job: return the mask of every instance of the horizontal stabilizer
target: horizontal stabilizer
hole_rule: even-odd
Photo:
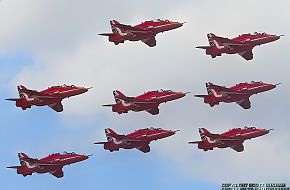
[[[190,144],[197,144],[203,141],[193,141],[191,142],[187,142]]]
[[[16,98],[7,98],[9,99],[4,99],[10,101],[16,101],[20,99]]]
[[[194,95],[194,97],[198,97],[203,98],[209,95]]]
[[[105,36],[109,36],[115,34],[113,33],[102,33],[97,35]]]
[[[97,143],[93,143],[96,144],[105,144],[109,142],[95,142]]]
[[[210,47],[211,46],[197,46],[196,48],[202,49],[206,49]]]
[[[116,104],[106,104],[101,106],[110,107],[111,107],[115,105]]]

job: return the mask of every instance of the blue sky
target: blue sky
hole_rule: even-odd
[[[12,189],[69,189],[92,188],[105,189],[219,189],[221,182],[285,182],[290,184],[289,165],[290,158],[289,99],[289,25],[290,21],[289,2],[253,1],[234,2],[229,0],[217,1],[184,1],[180,2],[157,1],[112,2],[96,1],[66,1],[6,0],[0,2],[0,112],[1,116],[0,139],[2,154],[0,165],[1,187]],[[161,89],[170,89],[180,91],[190,91],[196,94],[206,93],[205,82],[209,81],[228,86],[252,80],[283,84],[271,91],[251,97],[252,106],[251,110],[244,110],[234,104],[224,104],[211,108],[200,99],[193,98],[191,94],[177,101],[161,105],[159,116],[152,116],[144,112],[119,115],[100,105],[113,102],[112,90],[118,89],[130,96],[137,95],[149,90]],[[188,22],[182,28],[157,35],[157,47],[149,48],[140,42],[129,42],[116,46],[97,34],[110,31],[109,20],[116,19],[124,23],[134,25],[145,20],[157,18]],[[210,32],[230,38],[240,34],[261,31],[276,34],[286,34],[281,40],[254,48],[254,61],[246,62],[237,55],[226,55],[213,59],[194,46],[208,45],[206,33]],[[60,85],[65,83],[94,88],[85,94],[64,100],[64,112],[56,113],[47,107],[37,107],[24,111],[3,99],[18,96],[16,85],[22,84],[32,89],[42,90],[52,85]],[[198,127],[205,127],[214,132],[218,133],[240,126],[251,125],[262,128],[275,128],[270,134],[245,142],[245,151],[240,154],[229,149],[219,150],[204,153],[193,146],[187,144],[188,140],[199,140]],[[4,167],[18,164],[17,152],[22,151],[33,157],[40,158],[54,152],[72,151],[87,154],[94,154],[90,159],[64,168],[64,178],[57,179],[48,174],[23,177]],[[104,129],[110,127],[121,133],[128,133],[137,129],[151,126],[182,130],[174,136],[151,143],[151,153],[144,154],[136,150],[127,150],[111,153],[92,143],[105,140]]]

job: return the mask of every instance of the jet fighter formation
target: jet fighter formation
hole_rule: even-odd
[[[164,103],[184,97],[188,92],[185,93],[181,92],[176,92],[169,90],[164,90],[160,89],[162,90],[150,91],[145,93],[141,95],[134,97],[128,97],[126,96],[121,92],[117,90],[113,91],[114,98],[116,103],[114,104],[106,104],[102,106],[112,107],[112,111],[120,114],[124,113],[128,113],[128,111],[133,111],[137,112],[142,111],[146,111],[151,114],[155,115],[159,114],[159,108],[158,108],[161,103]]]
[[[231,39],[226,38],[217,36],[212,33],[207,34],[208,39],[210,46],[198,46],[195,48],[205,49],[207,55],[211,55],[212,58],[215,58],[217,56],[221,56],[223,53],[228,54],[238,54],[244,58],[246,60],[252,60],[253,58],[253,54],[252,49],[256,46],[258,46],[278,40],[282,35],[279,36],[270,34],[263,33],[259,33],[255,32],[254,34],[243,34]]]
[[[222,86],[216,85],[210,82],[206,83],[206,87],[207,89],[208,95],[195,95],[195,97],[199,97],[204,98],[204,103],[208,104],[212,107],[219,104],[221,102],[228,103],[235,102],[243,108],[246,109],[250,109],[251,107],[251,103],[249,99],[252,95],[263,92],[268,91],[275,88],[275,87],[280,84],[269,84],[261,82],[256,82],[252,81],[251,83],[241,83],[229,88]]]
[[[39,92],[35,90],[31,90],[21,85],[17,86],[20,98],[11,98],[5,99],[11,101],[15,101],[17,107],[21,107],[24,110],[33,106],[48,106],[57,112],[62,112],[63,110],[63,106],[61,102],[64,98],[67,98],[87,92],[90,88],[79,87],[73,86],[75,85],[67,86],[69,85],[58,86],[54,86],[47,89]]]
[[[110,21],[112,32],[98,34],[102,36],[107,36],[109,41],[117,45],[126,41],[141,41],[150,47],[156,46],[156,34],[179,28],[185,23],[174,22],[167,20],[156,19],[158,20],[146,21],[134,26],[122,24],[115,20]],[[214,58],[223,54],[238,54],[247,60],[253,60],[253,48],[259,45],[269,43],[278,40],[282,35],[278,36],[269,34],[257,32],[253,34],[243,34],[231,39],[217,36],[212,33],[207,34],[208,39],[210,46],[199,46],[195,48],[205,49],[207,54]],[[171,90],[161,90],[149,91],[135,97],[131,97],[125,96],[122,92],[117,90],[112,92],[116,103],[102,105],[107,107],[111,107],[113,112],[120,114],[131,111],[138,112],[145,111],[153,115],[159,115],[159,104],[164,103],[182,98],[189,92],[175,92]],[[20,107],[24,110],[33,106],[48,106],[57,112],[63,112],[62,100],[69,97],[79,95],[87,92],[90,88],[79,87],[72,85],[54,86],[42,91],[31,90],[21,85],[18,85],[19,98],[9,98],[5,100],[16,101],[16,106]],[[204,99],[204,103],[208,104],[212,107],[222,102],[227,103],[235,102],[245,109],[251,109],[251,103],[249,99],[252,95],[274,89],[280,84],[270,84],[253,81],[249,83],[240,83],[229,88],[211,83],[206,83],[208,95],[195,95],[195,97],[199,97]],[[144,153],[150,152],[150,142],[175,135],[178,130],[166,130],[159,128],[150,128],[140,129],[126,135],[118,134],[110,128],[106,128],[105,133],[107,141],[93,143],[103,145],[105,150],[112,152],[122,149],[137,149]],[[11,168],[16,169],[18,174],[25,176],[35,173],[49,173],[58,178],[64,177],[63,166],[79,162],[88,159],[90,155],[83,155],[65,152],[64,154],[56,153],[40,159],[29,158],[25,153],[18,153],[20,166],[11,166],[6,168]],[[249,139],[254,138],[268,134],[271,129],[258,129],[254,127],[247,127],[243,128],[235,128],[221,134],[216,134],[210,133],[206,128],[199,128],[201,141],[188,142],[191,144],[197,144],[199,149],[206,151],[216,148],[231,148],[238,152],[244,151],[244,141]]]
[[[68,153],[66,152],[62,154],[58,153],[55,153],[41,159],[36,159],[28,157],[25,153],[18,153],[19,160],[20,164],[20,166],[10,166],[6,168],[10,168],[15,169],[17,170],[17,174],[21,174],[25,177],[28,175],[32,175],[32,173],[39,173],[37,174],[49,173],[54,176],[58,178],[62,178],[64,175],[63,168],[65,165],[69,165],[75,163],[80,162],[89,158],[90,155],[82,155],[74,153]]]
[[[150,152],[150,145],[149,147],[150,142],[156,140],[168,137],[174,135],[178,130],[174,131],[168,130],[164,130],[160,128],[152,128],[140,129],[136,131],[126,135],[120,135],[115,132],[112,129],[108,128],[104,130],[107,138],[107,142],[97,142],[93,144],[103,144],[105,150],[109,150],[111,152],[115,151],[119,151],[120,148],[127,149],[131,149],[135,148],[139,150],[144,153]]]
[[[243,128],[235,128],[221,134],[216,134],[210,133],[207,129],[203,128],[199,128],[200,138],[201,136],[201,141],[197,141],[189,142],[191,144],[198,144],[198,148],[205,150],[203,151],[213,150],[213,148],[231,148],[236,151],[240,152],[244,151],[244,147],[243,144],[245,140],[247,140],[261,136],[268,134],[270,130],[274,130],[272,129],[258,129],[254,127],[245,127]]]
[[[112,31],[112,33],[104,33],[98,34],[104,36],[108,36],[110,42],[114,42],[115,45],[118,45],[119,43],[123,43],[128,40],[129,41],[140,41],[140,40],[150,47],[152,47],[156,46],[156,41],[155,36],[159,33],[175,29],[181,27],[185,23],[174,22],[167,20],[156,19],[158,20],[154,21],[156,20],[142,22],[142,23],[134,26],[122,24],[115,20],[111,20],[110,23]]]

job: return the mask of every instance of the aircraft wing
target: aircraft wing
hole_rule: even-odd
[[[251,108],[251,103],[249,99],[250,98],[245,98],[247,99],[243,99],[241,100],[236,102],[236,103],[245,109],[247,109]]]
[[[207,136],[214,140],[223,141],[240,141],[242,140],[237,138],[225,136],[217,134],[211,134],[209,135],[205,135]]]
[[[60,178],[64,176],[64,173],[61,167],[60,169],[58,169],[54,171],[49,172],[50,174],[58,178]]]
[[[135,98],[131,98],[128,102],[132,104],[134,104],[138,106],[145,106],[154,107],[158,107],[159,104],[156,102],[152,101],[140,100]]]
[[[242,141],[239,139],[228,137],[218,136],[220,137],[214,138],[213,137],[214,140],[223,141]]]
[[[238,152],[242,152],[244,149],[244,148],[243,144],[239,144],[233,147],[231,147],[232,149]]]
[[[244,52],[242,52],[237,53],[245,59],[248,60],[252,60],[253,58],[253,54],[252,49]]]
[[[113,137],[121,141],[130,143],[135,142],[142,142],[143,140],[131,137],[129,137],[125,135],[117,135]]]
[[[211,83],[208,87],[209,89],[213,89],[219,92],[220,92],[225,95],[244,95],[245,93],[234,90],[233,89],[221,86],[212,84]]]
[[[30,163],[31,164],[39,166],[43,166],[43,167],[47,166],[51,166],[60,167],[60,165],[58,164],[53,163],[45,161],[32,158],[21,158],[21,159]]]
[[[144,153],[150,152],[150,147],[147,143],[147,145],[137,148],[139,150]]]
[[[63,110],[63,106],[61,102],[56,102],[56,103],[48,105],[48,106],[57,112],[62,112]]]
[[[56,97],[50,96],[41,92],[39,92],[35,90],[33,90],[25,89],[25,93],[26,93],[30,96],[34,98],[43,99],[56,99],[54,98]]]
[[[230,39],[222,37],[215,36],[216,40],[221,41],[219,42],[223,43],[224,46],[247,46],[248,44],[242,42],[238,42],[232,39]]]
[[[154,107],[154,108],[147,110],[146,111],[151,114],[154,115],[160,114],[159,113],[159,108],[158,107]]]
[[[143,42],[150,47],[152,47],[156,46],[156,41],[155,36],[145,39],[143,39],[142,42]]]

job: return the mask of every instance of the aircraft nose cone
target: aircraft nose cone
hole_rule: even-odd
[[[79,93],[84,93],[88,91],[88,90],[92,88],[93,87],[87,88],[83,87],[79,87],[78,90],[81,92]]]
[[[85,160],[89,158],[89,155],[80,155],[80,159],[81,161]]]
[[[184,23],[181,23],[178,22],[174,23],[175,27],[178,28],[182,26],[183,26]]]
[[[276,40],[280,39],[280,38],[282,35],[277,36],[279,35],[271,35],[268,37],[271,37],[269,38],[273,40],[271,41],[276,41]]]
[[[184,92],[176,92],[176,96],[177,94],[178,98],[182,98],[183,97],[190,92],[182,93]]]
[[[269,84],[269,88],[270,90],[275,88],[280,84]]]
[[[256,136],[262,136],[268,134],[270,130],[273,130],[271,129],[267,130],[269,129],[257,129],[256,134]]]
[[[171,136],[176,134],[176,132],[180,131],[178,130],[174,131],[170,130],[167,130],[168,137],[169,136]]]
[[[261,129],[261,135],[265,135],[269,133],[271,131],[267,129],[263,129],[262,131]]]

